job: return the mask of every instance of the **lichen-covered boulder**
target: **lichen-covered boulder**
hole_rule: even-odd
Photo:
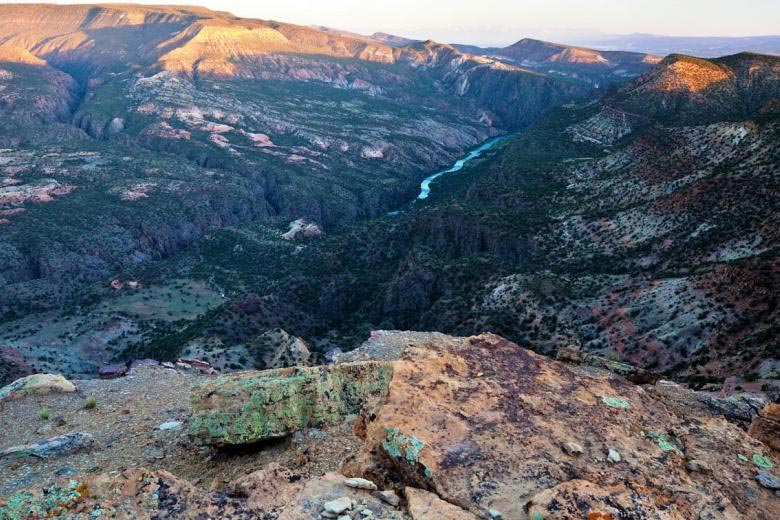
[[[260,372],[247,372],[225,375],[193,389],[191,399],[193,414],[189,428],[190,437],[198,444],[222,446],[247,444],[288,435],[303,428],[340,423],[345,417],[377,406],[387,394],[393,370],[391,363],[371,361],[338,365],[307,368],[300,367]]]
[[[356,472],[384,487],[401,484],[429,491],[445,502],[482,518],[490,518],[492,510],[505,520],[584,518],[662,518],[675,519],[780,518],[780,502],[772,491],[755,480],[755,473],[778,463],[768,449],[726,419],[702,406],[691,406],[690,392],[670,388],[657,395],[652,387],[635,386],[622,377],[582,367],[571,367],[530,352],[498,336],[488,334],[470,338],[431,338],[407,346],[395,361],[388,399],[365,425],[366,443]],[[568,455],[563,446],[577,443],[579,456]],[[607,460],[610,448],[622,455],[618,463]],[[688,462],[693,461],[711,471],[690,471]]]
[[[22,397],[28,395],[45,395],[51,393],[70,393],[76,391],[76,387],[69,381],[60,375],[50,374],[35,374],[19,379],[8,385],[0,389],[0,403],[8,399],[12,399]]]

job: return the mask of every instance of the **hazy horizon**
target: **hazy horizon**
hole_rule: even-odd
[[[682,5],[670,0],[639,0],[629,3],[616,0],[592,0],[586,3],[572,0],[531,0],[518,4],[497,0],[484,0],[478,4],[464,0],[429,1],[422,5],[412,0],[376,0],[369,5],[359,0],[334,0],[327,2],[304,0],[287,0],[283,2],[267,2],[262,5],[245,0],[182,2],[147,0],[143,4],[198,5],[217,10],[228,11],[238,16],[282,21],[304,25],[319,25],[366,34],[385,32],[421,39],[433,39],[444,42],[483,45],[507,44],[524,37],[579,41],[612,35],[646,34],[670,36],[746,37],[780,35],[780,4],[775,0],[753,0],[749,9],[730,0],[691,0]],[[89,3],[82,1],[55,2],[66,4]],[[20,3],[38,3],[24,0]]]

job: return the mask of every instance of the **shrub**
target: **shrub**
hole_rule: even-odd
[[[89,396],[86,401],[85,404],[85,408],[89,410],[96,408],[97,402],[96,398],[93,396]]]
[[[50,416],[50,411],[48,407],[43,407],[39,410],[38,415],[41,420],[48,420]]]

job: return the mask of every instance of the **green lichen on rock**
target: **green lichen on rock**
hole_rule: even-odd
[[[425,446],[424,442],[413,436],[409,436],[402,433],[396,428],[388,428],[386,439],[383,444],[383,449],[392,457],[398,459],[403,458],[410,464],[417,464],[419,461],[419,454]]]
[[[774,468],[774,464],[767,458],[758,454],[753,454],[752,459],[753,463],[758,467],[764,469],[770,469]]]
[[[663,453],[675,451],[681,455],[684,455],[684,446],[681,440],[676,435],[668,435],[662,432],[648,432],[646,435],[655,441]]]
[[[747,462],[748,460],[747,456],[745,456],[745,455],[741,453],[737,455],[738,459],[743,462]]]
[[[630,403],[624,399],[614,396],[604,395],[606,396],[601,396],[601,401],[606,405],[612,408],[627,410],[630,408]]]
[[[284,436],[304,428],[339,423],[346,416],[377,405],[386,397],[392,375],[392,364],[384,362],[362,362],[307,368],[300,367],[260,372],[249,372],[225,375],[194,389],[191,396],[193,414],[188,432],[196,443],[204,445],[241,445]]]
[[[397,428],[387,428],[386,437],[381,446],[385,453],[402,466],[409,475],[414,475],[414,478],[419,478],[421,473],[422,476],[429,480],[433,478],[433,472],[425,465],[420,460],[420,454],[426,445],[423,441],[413,436],[404,434]]]
[[[48,487],[40,494],[35,494],[25,491],[11,496],[4,502],[0,501],[0,520],[19,520],[31,518],[45,518],[58,516],[71,505],[78,501],[85,492],[85,485],[72,479],[65,487],[56,486]]]
[[[0,403],[5,400],[22,397],[26,395],[43,395],[51,393],[71,393],[76,391],[75,386],[61,375],[49,374],[34,374],[19,379],[4,387],[0,388]]]

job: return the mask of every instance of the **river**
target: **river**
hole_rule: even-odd
[[[416,200],[426,200],[430,195],[432,182],[438,178],[447,174],[457,172],[461,170],[471,161],[478,158],[484,153],[509,137],[507,136],[499,136],[486,141],[476,148],[472,150],[464,157],[458,160],[451,168],[434,174],[424,179],[421,184],[421,190]]]

